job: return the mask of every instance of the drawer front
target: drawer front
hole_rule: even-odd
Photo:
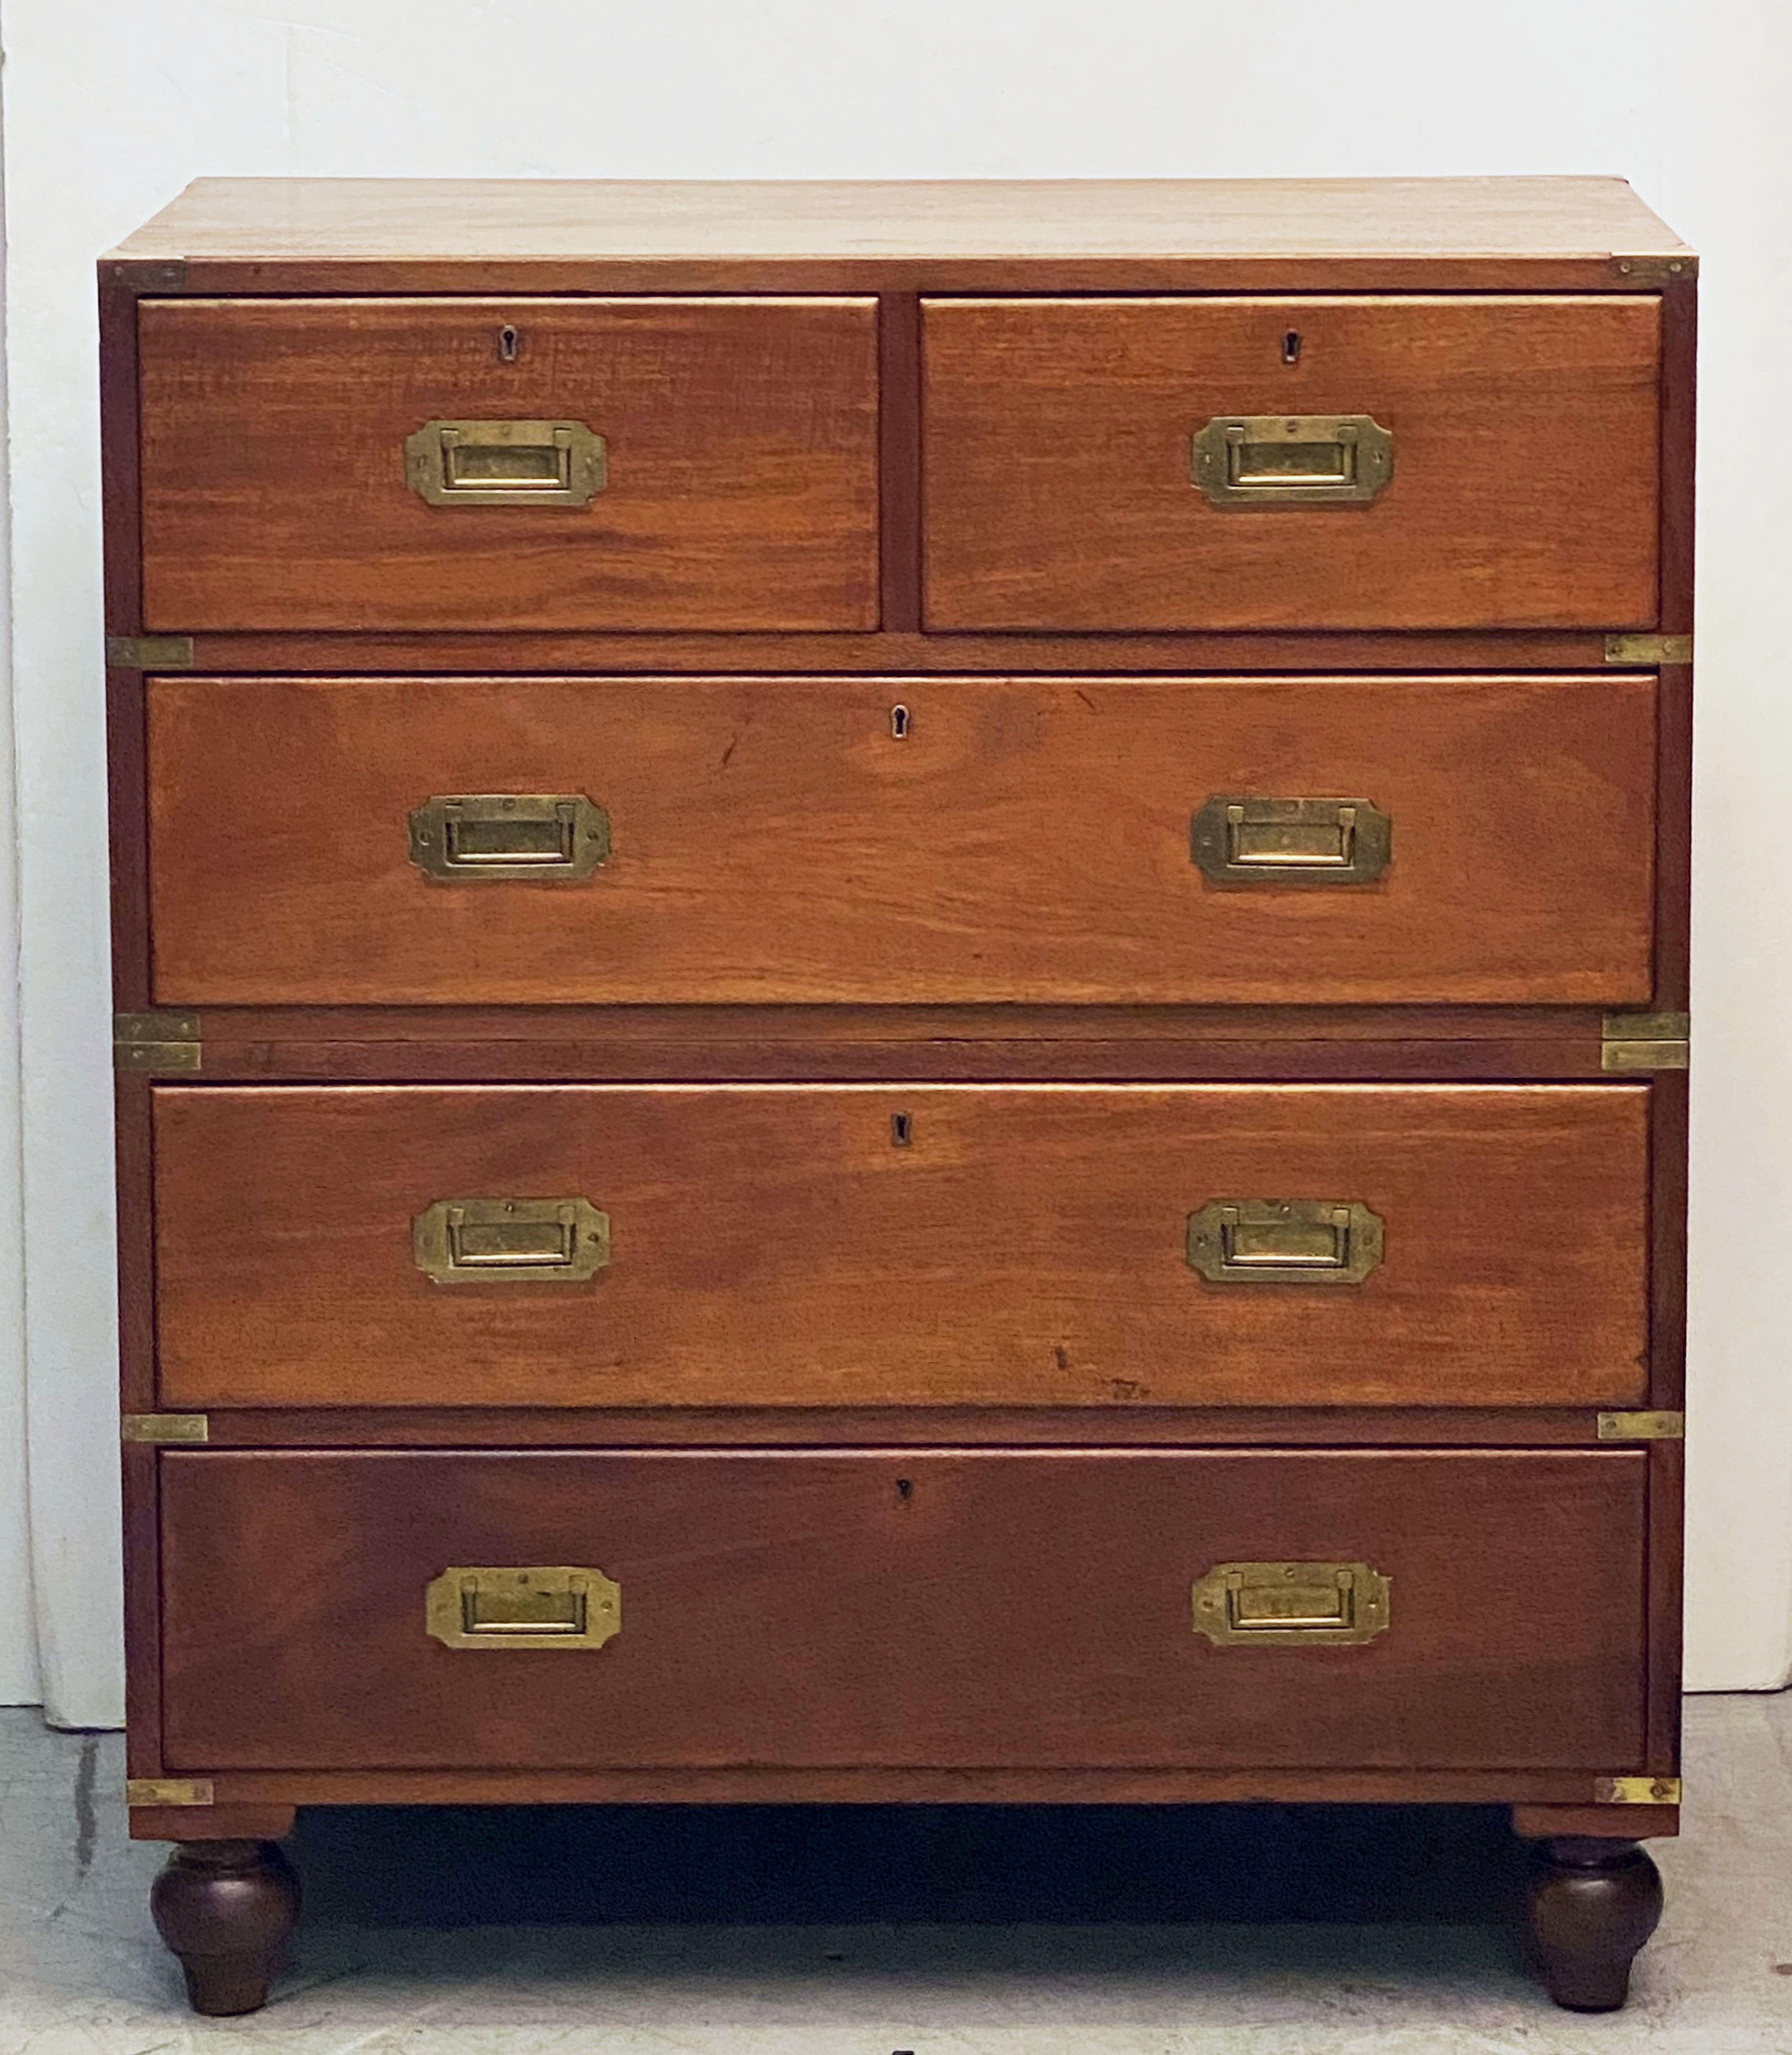
[[[1654,298],[932,300],[926,303],[927,621],[935,629],[1609,628],[1652,625],[1657,613],[1659,304]]]
[[[726,1453],[179,1453],[161,1461],[164,1758],[171,1769],[779,1765],[1548,1768],[1628,1772],[1642,1753],[1645,1457],[1638,1451],[1281,1453],[928,1451]],[[1293,1564],[1296,1580],[1243,1569],[1232,1598],[1197,1612],[1195,1582],[1224,1590],[1227,1564]],[[581,1592],[539,1573],[519,1603],[518,1570],[586,1572]],[[1195,1629],[1226,1612],[1244,1623],[1230,1641]]]
[[[1511,1087],[158,1087],[153,1095],[160,1394],[171,1410],[223,1406],[1632,1405],[1646,1397],[1646,1085]]]
[[[140,310],[144,605],[153,629],[859,629],[876,625],[876,384],[874,302],[864,299],[393,300],[148,302]]]
[[[150,715],[153,957],[160,1003],[739,1002],[1643,1003],[1651,993],[1655,680],[1613,677],[1138,680],[153,680]],[[603,840],[543,869],[540,821],[505,821],[504,799],[523,795],[601,811]],[[412,828],[420,809],[461,796],[484,807],[470,863],[445,864],[442,811]]]

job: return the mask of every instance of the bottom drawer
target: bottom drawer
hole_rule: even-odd
[[[726,1766],[1625,1768],[1643,1750],[1644,1456],[1640,1450],[1279,1452],[930,1450],[660,1453],[169,1452],[162,1457],[164,1761],[170,1769]]]

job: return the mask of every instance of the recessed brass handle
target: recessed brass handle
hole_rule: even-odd
[[[418,1268],[436,1283],[578,1283],[589,1280],[609,1264],[610,1225],[608,1217],[583,1197],[538,1199],[504,1198],[450,1199],[433,1203],[415,1218],[412,1226],[413,1257]]]
[[[1366,415],[1215,417],[1193,435],[1191,455],[1191,480],[1215,507],[1237,509],[1367,504],[1384,491],[1393,475],[1393,435]]]
[[[1367,799],[1355,798],[1290,798],[1227,794],[1211,795],[1191,818],[1191,860],[1211,882],[1219,886],[1266,889],[1353,886],[1378,879],[1391,858],[1392,818]]]
[[[577,1650],[601,1648],[621,1629],[620,1587],[599,1569],[564,1566],[451,1567],[427,1586],[425,1597],[426,1631],[451,1650],[519,1649]]]
[[[407,482],[428,504],[436,507],[584,507],[608,486],[605,438],[577,421],[506,420],[431,420],[409,436],[404,445]]]
[[[1187,1218],[1187,1259],[1191,1268],[1211,1282],[1231,1284],[1361,1284],[1383,1259],[1385,1223],[1365,1205],[1354,1201],[1231,1199],[1211,1201]]]
[[[608,860],[612,843],[608,814],[583,795],[485,794],[433,796],[408,815],[410,860],[431,878],[449,882],[491,880],[563,882],[585,879]]]
[[[1388,1629],[1391,1621],[1391,1580],[1365,1562],[1222,1562],[1195,1582],[1192,1595],[1194,1631],[1219,1647],[1254,1646],[1320,1647],[1364,1644]]]

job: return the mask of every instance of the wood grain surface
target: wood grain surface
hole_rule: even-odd
[[[160,1402],[171,1410],[224,1406],[641,1406],[1635,1405],[1646,1390],[1647,1087],[158,1087],[155,1137]],[[589,1284],[432,1284],[412,1261],[412,1218],[449,1198],[584,1197],[610,1216],[612,1263]],[[1361,1201],[1386,1221],[1385,1259],[1360,1287],[1208,1284],[1185,1260],[1187,1215],[1232,1197]]]
[[[146,289],[358,292],[526,290],[914,289],[1274,288],[1623,285],[1625,258],[1652,255],[1692,272],[1697,259],[1622,180],[1605,177],[1244,180],[702,181],[208,179],[199,181],[108,259],[108,269]]]
[[[1660,313],[1657,298],[925,301],[928,625],[935,629],[1127,629],[1647,626],[1657,618]],[[1219,416],[1368,414],[1394,436],[1393,479],[1373,504],[1266,509],[1215,508],[1190,480],[1190,436]],[[1297,364],[1283,362],[1283,337],[1292,329],[1303,338]]]
[[[199,1016],[207,1081],[353,1083],[1114,1083],[1447,1081],[1514,1083],[1605,1079],[1601,1012],[1595,1008],[995,1006],[793,1006],[207,1007]]]
[[[371,633],[201,633],[195,637],[195,673],[205,675],[460,676],[734,675],[1086,674],[1275,673],[1556,673],[1605,669],[1605,634],[1599,631],[1187,631],[1145,635],[928,633],[888,627],[869,633],[656,633],[453,630]],[[886,557],[890,586],[904,588],[896,619],[919,612],[919,577],[896,576],[898,551]]]
[[[876,306],[872,300],[517,299],[148,302],[140,309],[144,622],[160,629],[866,629],[878,621]],[[406,438],[432,420],[577,420],[608,438],[609,484],[585,507],[433,507],[410,489],[404,467]],[[518,330],[517,361],[502,361],[498,335],[506,324]]]
[[[1642,1715],[1642,1456],[1636,1451],[1278,1453],[931,1451],[732,1454],[173,1453],[164,1457],[165,1755],[172,1769],[786,1765],[1597,1768],[1635,1758]],[[1366,1561],[1392,1580],[1389,1629],[1361,1647],[1216,1648],[1192,1631],[1191,1584],[1216,1562],[1278,1559]],[[622,1631],[600,1651],[445,1650],[423,1631],[423,1588],[448,1566],[544,1564],[597,1568],[620,1585]]]
[[[1656,680],[1648,675],[1538,678],[363,680],[156,678],[149,687],[154,992],[161,1004],[764,1002],[1625,1004],[1651,994]],[[1373,886],[1306,890],[1216,889],[1191,861],[1190,817],[1212,795],[1367,799],[1392,817],[1392,863]],[[411,862],[406,815],[435,794],[533,792],[585,795],[611,816],[610,860],[583,882],[437,882]]]

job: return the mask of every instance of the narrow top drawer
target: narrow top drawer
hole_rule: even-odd
[[[1621,629],[1653,625],[1658,613],[1660,302],[1654,297],[1462,297],[933,300],[925,302],[928,625],[938,629]]]
[[[144,610],[148,628],[176,631],[477,629],[746,630],[870,629],[877,617],[876,303],[869,299],[734,298],[147,301],[140,317]]]

